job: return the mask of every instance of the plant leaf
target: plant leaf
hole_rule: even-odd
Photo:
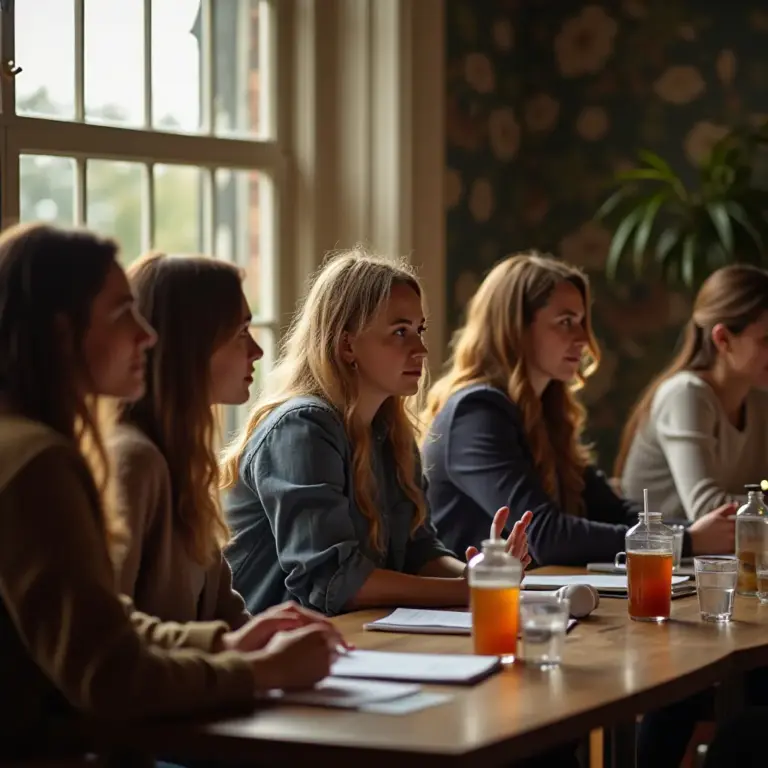
[[[669,254],[679,241],[681,236],[680,230],[673,228],[667,228],[660,236],[657,241],[656,250],[656,260],[658,264],[663,264]]]
[[[724,250],[728,255],[733,255],[733,232],[731,223],[731,219],[727,210],[723,203],[709,203],[706,207],[707,211],[722,244]]]
[[[743,228],[755,243],[759,257],[764,253],[764,244],[763,239],[759,232],[753,224],[747,212],[742,205],[734,201],[726,201],[723,205],[729,216]]]
[[[606,274],[609,280],[614,280],[617,274],[618,266],[632,232],[639,222],[645,210],[644,205],[632,210],[620,223],[614,233],[611,244],[606,264]]]
[[[695,264],[697,235],[691,232],[686,238],[683,244],[683,248],[681,268],[681,274],[684,284],[689,287],[693,287],[695,280]]]
[[[664,175],[671,180],[677,178],[669,163],[657,154],[649,150],[639,150],[638,156],[646,165]]]
[[[676,180],[675,176],[671,177],[653,168],[640,168],[638,169],[632,169],[616,173],[615,178],[618,182],[646,180],[658,181],[668,183],[672,183]]]
[[[628,196],[634,192],[632,188],[628,186],[620,188],[609,196],[598,209],[594,216],[595,219],[602,220],[612,213]]]
[[[670,191],[666,189],[656,194],[647,204],[642,220],[637,228],[634,243],[634,260],[635,272],[639,276],[642,270],[642,264],[654,223],[658,212],[662,204],[670,195]]]

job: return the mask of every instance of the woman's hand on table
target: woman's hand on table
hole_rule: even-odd
[[[691,537],[692,550],[694,555],[707,554],[733,554],[735,550],[735,521],[734,516],[738,507],[738,503],[730,502],[719,507],[693,522],[688,529]]]
[[[333,638],[336,646],[348,649],[351,647],[327,617],[319,613],[292,602],[287,602],[270,608],[255,616],[240,629],[223,634],[220,650],[234,650],[247,653],[264,649],[276,634],[313,626],[325,628],[326,632]]]

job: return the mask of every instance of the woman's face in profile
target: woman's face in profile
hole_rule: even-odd
[[[113,263],[101,289],[92,303],[89,326],[83,344],[83,353],[88,373],[87,394],[108,396],[131,401],[140,398],[145,390],[146,351],[154,345],[157,336],[149,325],[138,313],[134,297],[124,272],[117,263]]]
[[[563,281],[555,287],[547,304],[536,313],[530,328],[530,348],[528,366],[535,388],[542,389],[552,380],[567,382],[573,381],[581,366],[583,353],[588,341],[585,326],[585,307],[581,292],[571,282]]]

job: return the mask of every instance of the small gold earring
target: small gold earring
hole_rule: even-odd
[[[353,370],[357,370],[358,369],[358,365],[356,361],[353,360],[350,365]]]

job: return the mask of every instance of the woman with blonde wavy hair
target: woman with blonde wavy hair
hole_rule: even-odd
[[[509,506],[509,520],[519,520],[526,509],[534,512],[528,533],[531,556],[537,564],[583,565],[591,561],[611,560],[623,547],[627,526],[635,523],[640,507],[617,496],[592,461],[589,450],[581,440],[586,415],[575,394],[599,363],[600,353],[591,328],[589,283],[585,274],[562,261],[533,252],[515,255],[495,265],[469,303],[466,325],[457,332],[447,373],[431,388],[422,420],[426,434],[422,448],[428,483],[428,496],[439,534],[454,549],[475,540],[499,505]],[[717,551],[720,519],[707,516],[687,530],[683,552]]]
[[[421,484],[420,461],[406,399],[418,393],[427,351],[424,343],[425,321],[420,284],[407,264],[375,257],[356,249],[333,257],[319,272],[288,333],[279,360],[241,435],[227,450],[222,474],[229,520],[234,536],[227,550],[236,586],[253,612],[290,597],[331,616],[355,608],[389,605],[464,605],[469,600],[463,564],[439,542],[431,522]],[[524,523],[509,538],[508,549],[526,562]],[[496,527],[503,528],[507,513],[500,510]]]

